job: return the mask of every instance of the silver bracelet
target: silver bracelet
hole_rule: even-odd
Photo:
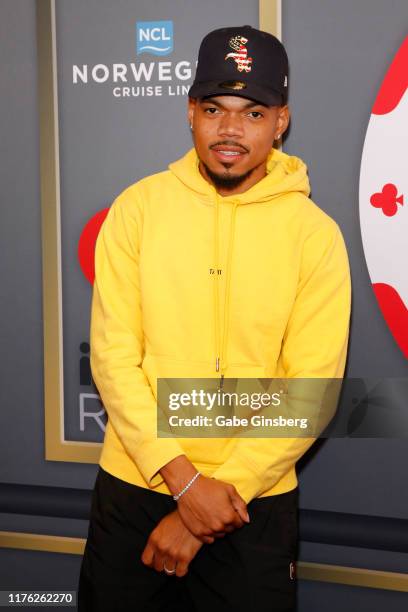
[[[178,501],[181,496],[186,492],[200,474],[200,472],[197,472],[193,477],[179,493],[175,495],[173,495],[173,499],[176,501]]]

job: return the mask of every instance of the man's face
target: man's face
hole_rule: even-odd
[[[200,162],[200,173],[215,186],[218,192],[223,195],[242,193],[266,175],[266,161],[274,142],[286,130],[289,120],[289,111],[287,106],[266,106],[248,99],[236,96],[224,95],[198,99],[189,99],[188,112],[189,120],[193,130],[193,140]]]

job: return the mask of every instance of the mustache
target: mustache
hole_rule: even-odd
[[[231,146],[236,147],[247,153],[249,152],[249,149],[243,145],[234,141],[230,140],[222,140],[224,141],[219,141],[216,143],[210,145],[209,148],[212,149],[215,147],[224,145],[227,146]]]

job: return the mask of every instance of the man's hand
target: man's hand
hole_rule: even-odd
[[[183,521],[190,532],[202,541],[209,543],[213,542],[215,537],[220,537],[240,527],[249,522],[249,517],[244,500],[240,496],[233,485],[200,475],[191,487],[178,501],[178,510]]]
[[[164,570],[164,564],[168,570],[176,570],[175,575],[181,577],[187,574],[189,564],[202,546],[202,542],[188,531],[181,518],[178,511],[175,510],[163,518],[151,533],[141,558],[144,564],[155,569],[160,572]]]
[[[230,532],[237,528],[242,527],[245,522],[250,522],[245,502],[240,496],[233,485],[200,475],[178,501],[178,509],[182,520],[191,533],[205,543],[212,543],[215,537],[222,537],[226,532]],[[174,494],[179,492],[189,482],[196,472],[194,465],[182,454],[164,466],[160,471],[170,490]]]

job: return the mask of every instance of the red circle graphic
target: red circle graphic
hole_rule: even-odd
[[[86,224],[80,236],[78,244],[78,258],[81,269],[84,275],[91,285],[93,285],[95,275],[94,256],[96,241],[101,227],[108,213],[109,208],[105,208],[94,215]]]

